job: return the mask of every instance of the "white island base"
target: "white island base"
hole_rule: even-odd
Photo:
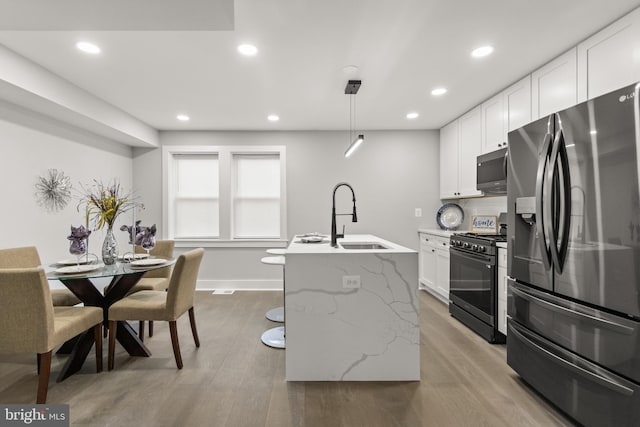
[[[370,235],[348,235],[337,242],[377,242],[388,249],[354,249],[332,248],[329,243],[302,244],[296,237],[287,250],[285,276],[286,360],[286,380],[291,381],[351,381],[420,380],[420,361],[418,285],[418,257],[417,252]]]

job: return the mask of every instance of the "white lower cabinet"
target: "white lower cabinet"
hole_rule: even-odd
[[[497,271],[498,279],[498,329],[502,334],[507,335],[507,249],[502,248],[498,248],[498,267]]]
[[[444,236],[426,233],[419,233],[420,243],[419,282],[420,289],[426,290],[448,304],[449,298],[449,238]]]

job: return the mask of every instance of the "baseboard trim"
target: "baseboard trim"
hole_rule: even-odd
[[[271,291],[283,291],[283,280],[197,280],[196,290],[201,291],[213,291],[221,289],[230,290],[248,290]]]

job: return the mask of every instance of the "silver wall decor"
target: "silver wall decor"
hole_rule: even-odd
[[[38,204],[49,212],[55,212],[60,211],[65,208],[71,198],[71,187],[72,189],[71,179],[62,172],[55,169],[49,169],[45,175],[39,176],[35,185],[36,189],[35,195]]]

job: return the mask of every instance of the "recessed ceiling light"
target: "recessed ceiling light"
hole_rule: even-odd
[[[268,116],[267,119],[272,122],[276,122],[279,121],[280,117],[278,115],[272,114]]]
[[[190,117],[188,115],[182,114],[180,114],[175,117],[180,121],[181,121],[185,122],[190,120]]]
[[[76,42],[76,47],[80,50],[86,53],[93,54],[99,54],[101,51],[100,47],[94,44],[87,42]]]
[[[359,68],[355,65],[348,65],[342,68],[342,69],[345,74],[352,75],[356,74],[359,70]]]
[[[414,119],[418,117],[419,117],[419,113],[415,112],[409,112],[411,113],[407,113],[406,116],[407,119]]]
[[[439,96],[444,95],[447,91],[447,89],[443,87],[439,87],[432,90],[431,93],[434,96]]]
[[[246,56],[254,56],[257,54],[258,50],[256,46],[249,44],[242,44],[237,47],[239,53]]]
[[[493,46],[488,45],[486,46],[478,47],[471,52],[472,57],[477,58],[479,58],[487,56],[491,54],[494,50]]]

